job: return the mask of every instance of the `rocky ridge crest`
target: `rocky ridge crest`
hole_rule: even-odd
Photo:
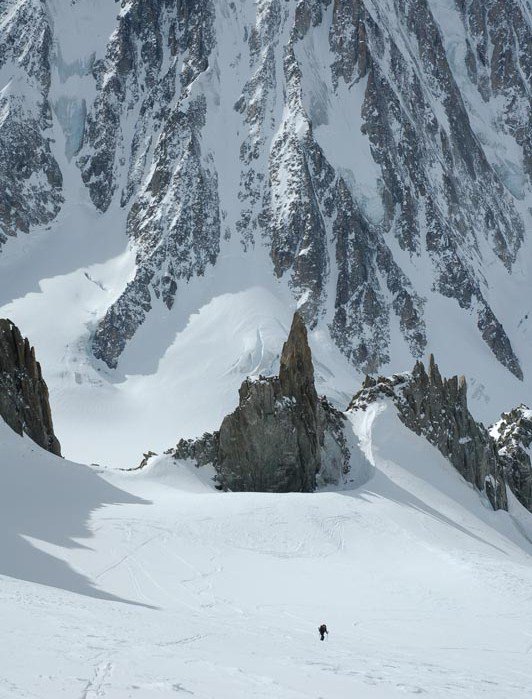
[[[390,398],[396,407],[400,419],[412,431],[424,437],[442,453],[465,479],[486,495],[494,509],[507,509],[507,495],[503,468],[498,456],[496,446],[487,429],[472,417],[467,404],[467,385],[464,377],[454,376],[448,379],[442,377],[431,354],[427,371],[422,361],[417,361],[411,373],[397,374],[390,377],[366,378],[362,388],[354,397],[348,407],[350,411],[365,410],[369,404],[383,398]]]

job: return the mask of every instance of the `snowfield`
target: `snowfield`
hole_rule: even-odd
[[[247,123],[234,106],[250,85],[258,67],[250,68],[245,37],[252,28],[268,33],[268,18],[277,2],[216,2],[216,44],[208,71],[196,80],[193,94],[205,94],[208,114],[200,139],[204,160],[217,171],[222,223],[216,264],[187,282],[183,279],[172,311],[153,296],[153,309],[125,349],[114,372],[95,359],[90,346],[97,326],[136,274],[138,247],[125,231],[131,202],[122,208],[118,195],[135,160],[127,148],[136,133],[135,121],[141,101],[123,117],[121,131],[125,144],[123,158],[117,157],[117,194],[104,214],[96,210],[75,159],[97,91],[91,66],[104,58],[110,37],[116,29],[118,7],[111,1],[69,2],[50,0],[46,3],[54,41],[49,70],[51,116],[50,147],[62,174],[64,203],[54,221],[7,240],[0,254],[0,317],[9,317],[34,344],[48,385],[55,427],[65,455],[72,460],[121,467],[135,466],[144,450],[165,450],[182,437],[193,437],[218,428],[222,417],[236,406],[238,388],[249,373],[273,373],[296,306],[305,299],[289,287],[287,273],[280,280],[274,271],[270,243],[257,231],[248,231],[255,241],[245,252],[236,225],[251,202],[242,198],[241,184],[251,172],[238,155],[244,142],[260,150],[255,178],[268,173],[268,151],[289,121],[296,131],[313,126],[313,137],[371,222],[383,220],[382,171],[372,157],[368,135],[362,133],[362,104],[367,78],[333,88],[330,67],[336,59],[328,40],[333,4],[327,2],[329,18],[294,47],[301,66],[301,111],[287,108],[280,47],[285,44],[290,23],[284,22],[277,49],[276,86],[259,85],[253,94],[258,106],[265,96],[266,125]],[[475,258],[483,294],[503,325],[525,375],[522,383],[499,363],[478,332],[475,308],[460,308],[456,300],[434,292],[435,273],[429,253],[403,250],[392,233],[385,238],[394,258],[424,302],[428,352],[434,353],[443,375],[464,374],[468,380],[471,409],[476,418],[489,424],[521,402],[529,402],[532,389],[530,354],[531,241],[526,236],[509,273],[479,230],[479,249],[464,247],[464,256]],[[469,37],[451,0],[431,0],[429,5],[443,31],[451,69],[467,105],[473,129],[490,163],[517,197],[513,203],[529,222],[530,197],[523,178],[521,148],[502,128],[504,100],[485,101],[470,80],[462,58]],[[310,334],[318,388],[343,410],[363,379],[332,342],[328,327],[334,315],[338,269],[335,265],[336,250],[331,238],[327,254],[332,266],[327,283],[325,316]],[[410,39],[396,19],[402,12],[385,0],[365,4],[402,51],[413,75],[421,68],[414,56],[408,57]],[[383,375],[410,369],[415,361],[392,312],[389,364],[378,368]],[[19,89],[32,112],[35,89],[23,89],[28,80],[23,63],[10,62],[1,70],[0,89]],[[289,167],[279,169],[279,216],[297,202],[301,182],[296,178],[287,192]],[[443,127],[448,127],[447,111],[438,103],[431,105]],[[153,123],[148,129],[151,150],[162,133]],[[296,2],[284,3],[289,14],[295,12]],[[150,151],[144,182],[154,162]],[[11,1],[14,13],[27,3]],[[306,242],[299,255],[310,254]],[[285,158],[294,158],[287,143]]]
[[[0,611],[4,641],[0,677],[0,698],[155,699],[180,696],[214,699],[392,698],[412,694],[433,697],[527,697],[531,696],[532,534],[528,514],[512,499],[511,513],[493,512],[432,446],[403,427],[390,404],[382,402],[350,417],[361,451],[353,460],[354,472],[365,468],[372,476],[359,489],[311,494],[222,494],[212,488],[210,471],[158,457],[142,472],[99,471],[60,460],[0,425],[1,458],[1,504]],[[316,628],[326,621],[331,635],[321,644]]]

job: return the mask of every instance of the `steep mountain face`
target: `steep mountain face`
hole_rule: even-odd
[[[390,359],[390,316],[397,315],[400,330],[415,357],[421,355],[426,343],[422,298],[393,257],[389,240],[410,257],[423,259],[432,269],[433,289],[472,310],[480,333],[500,361],[519,378],[522,372],[505,330],[486,301],[478,261],[485,243],[509,272],[523,237],[523,224],[509,192],[489,162],[472,129],[465,104],[448,61],[440,29],[426,0],[389,5],[347,1],[282,3],[277,0],[257,4],[254,18],[249,7],[232,5],[220,16],[220,7],[188,0],[175,7],[168,3],[129,2],[97,75],[102,88],[91,113],[80,163],[94,203],[103,210],[110,201],[122,171],[121,204],[132,202],[127,224],[130,237],[138,243],[138,273],[98,327],[93,344],[95,354],[113,367],[124,345],[152,305],[152,295],[172,306],[180,281],[202,273],[217,260],[224,218],[228,235],[239,235],[243,247],[266,241],[276,276],[287,278],[311,327],[325,318],[336,342],[357,367],[371,372]],[[484,98],[512,91],[523,108],[527,87],[514,76],[527,73],[527,22],[515,2],[512,21],[519,26],[518,47],[507,56],[504,52],[510,33],[497,30],[496,6],[483,14],[486,38],[497,32],[498,57],[492,56],[490,91]],[[337,163],[341,139],[325,153],[320,141],[321,126],[328,126],[328,138],[335,128],[334,110],[351,102],[352,121],[370,158],[347,173]],[[232,158],[240,172],[229,202],[220,198],[216,163],[221,160],[211,136],[216,122],[226,123],[233,121]],[[245,25],[238,55],[227,65],[224,31]],[[224,114],[222,98],[235,74],[243,80],[233,115]],[[357,185],[373,169],[372,196],[380,212],[370,217]],[[518,127],[506,108],[505,129],[524,145],[524,129]],[[481,31],[472,6],[462,8],[463,21],[472,32]],[[482,38],[474,34],[480,63]],[[508,62],[508,78],[499,63]]]
[[[190,279],[207,275],[225,249],[238,257],[259,247],[269,254],[272,275],[288,284],[310,328],[324,327],[356,368],[371,373],[390,361],[399,344],[404,343],[415,358],[421,356],[429,340],[424,309],[432,294],[453,299],[499,361],[519,379],[523,371],[503,322],[490,302],[490,269],[510,276],[523,239],[531,170],[530,102],[531,22],[526,0],[384,0],[268,0],[227,3],[216,0],[123,0],[104,52],[94,51],[90,61],[93,86],[83,98],[81,145],[75,161],[95,207],[102,213],[119,206],[127,211],[126,231],[136,255],[136,271],[97,322],[91,344],[93,355],[115,368],[124,349],[156,304],[178,305]],[[3,192],[0,202],[0,225],[5,237],[51,221],[60,209],[62,176],[49,146],[51,65],[59,60],[54,44],[64,39],[54,3],[6,0],[0,4],[1,76],[0,162]]]
[[[140,0],[124,6],[104,59],[93,65],[98,94],[88,118],[84,143],[78,161],[83,179],[97,208],[105,212],[116,194],[122,207],[128,207],[127,232],[137,251],[137,270],[135,276],[98,326],[93,341],[94,355],[114,367],[118,357],[152,307],[152,294],[170,309],[175,299],[178,281],[204,274],[207,265],[216,263],[220,240],[220,219],[217,182],[218,174],[212,163],[212,154],[202,148],[201,133],[206,117],[206,98],[204,94],[195,94],[191,84],[208,69],[208,57],[215,41],[213,31],[214,12],[212,2]]]
[[[7,238],[21,232],[28,233],[31,228],[48,223],[57,215],[63,202],[62,191],[62,173],[50,149],[52,114],[48,98],[51,78],[50,61],[53,39],[47,16],[46,5],[38,0],[15,1],[0,0],[0,136],[0,248]]]
[[[30,346],[28,338],[23,338],[18,328],[7,319],[0,319],[0,417],[18,434],[26,434],[43,448],[57,455],[61,455],[60,444],[54,432],[49,402],[47,386],[42,376],[40,364],[36,361],[34,348]]]
[[[54,407],[54,418],[68,456],[130,465],[147,443],[159,452],[178,437],[212,433],[236,406],[237,389],[248,374],[278,375],[278,357],[294,310],[299,309],[309,331],[318,389],[343,409],[365,373],[394,374],[434,351],[447,375],[466,374],[471,412],[488,424],[532,391],[530,242],[524,232],[531,229],[530,98],[531,13],[529,0],[119,0],[0,0],[0,269],[2,278],[0,315],[12,318],[38,344]],[[200,365],[208,355],[208,383],[218,382],[212,404]],[[43,317],[58,318],[52,343]],[[182,392],[194,401],[184,414]]]
[[[296,312],[288,339],[283,348],[279,376],[244,380],[239,392],[239,404],[235,411],[224,418],[219,431],[204,435],[200,440],[181,440],[175,449],[168,452],[176,459],[193,459],[198,467],[211,463],[216,471],[216,479],[221,489],[236,491],[281,492],[311,492],[316,488],[317,476],[322,483],[332,482],[339,484],[349,470],[350,453],[344,433],[345,417],[323,398],[319,400],[314,383],[314,369],[305,326],[300,314]]]
[[[499,458],[503,465],[506,479],[510,487],[518,499],[528,510],[532,512],[532,473],[531,452],[530,448],[532,443],[532,412],[523,404],[513,410],[503,414],[500,420],[490,428],[490,432],[496,443]]]
[[[355,395],[349,406],[350,411],[366,410],[368,405],[382,398],[390,398],[396,405],[399,417],[404,424],[415,433],[423,436],[445,456],[465,479],[488,497],[494,510],[508,508],[503,466],[498,458],[496,446],[486,429],[471,416],[467,403],[467,387],[464,377],[442,378],[431,354],[428,371],[419,360],[411,374],[395,375],[389,378],[380,377],[376,380],[368,376],[361,391]]]

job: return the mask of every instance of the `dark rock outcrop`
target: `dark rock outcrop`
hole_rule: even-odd
[[[46,384],[42,376],[40,364],[36,361],[34,348],[30,344],[27,338],[23,338],[17,327],[8,319],[0,319],[0,415],[10,427],[20,435],[24,433],[43,448],[57,455],[61,455],[59,442],[54,433],[47,388]]]
[[[349,451],[343,432],[344,415],[318,397],[315,389],[313,365],[305,326],[300,314],[296,312],[288,339],[283,348],[279,376],[244,380],[239,391],[239,404],[233,413],[225,417],[219,431],[196,440],[181,440],[172,454],[177,459],[192,458],[198,466],[213,463],[220,488],[233,491],[312,492],[316,487],[318,477],[323,482],[338,481],[349,469]]]
[[[54,41],[46,4],[39,2],[0,2],[0,73],[2,77],[0,87],[0,249],[10,236],[27,233],[34,227],[48,224],[56,217],[63,202],[61,171],[52,151],[52,112],[49,98],[51,79],[50,52]]]
[[[501,420],[494,425],[490,431],[495,441],[499,458],[503,466],[505,478],[510,488],[517,498],[528,510],[532,512],[532,466],[531,462],[532,426],[532,412],[525,405],[520,405],[510,412],[502,414]]]
[[[502,465],[499,461],[495,444],[489,433],[481,423],[476,422],[469,411],[467,403],[467,385],[464,377],[453,376],[449,379],[442,378],[432,355],[430,355],[428,372],[421,360],[417,362],[411,374],[394,375],[389,378],[366,378],[362,390],[355,395],[348,410],[366,409],[367,405],[383,397],[390,397],[396,406],[401,421],[416,434],[423,436],[445,456],[465,479],[480,491],[485,492],[494,510],[507,508],[507,496]]]

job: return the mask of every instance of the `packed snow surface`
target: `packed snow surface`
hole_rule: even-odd
[[[433,448],[401,425],[392,406],[382,402],[350,417],[362,451],[355,461],[369,460],[371,478],[357,490],[308,494],[223,494],[212,488],[210,471],[160,457],[141,472],[97,471],[55,458],[0,424],[1,529],[0,610],[4,642],[0,678],[0,697],[147,699],[181,696],[215,699],[393,698],[411,694],[433,697],[530,697],[532,548],[526,513],[512,500],[512,513],[494,513]],[[316,628],[325,621],[331,634],[322,644]]]

